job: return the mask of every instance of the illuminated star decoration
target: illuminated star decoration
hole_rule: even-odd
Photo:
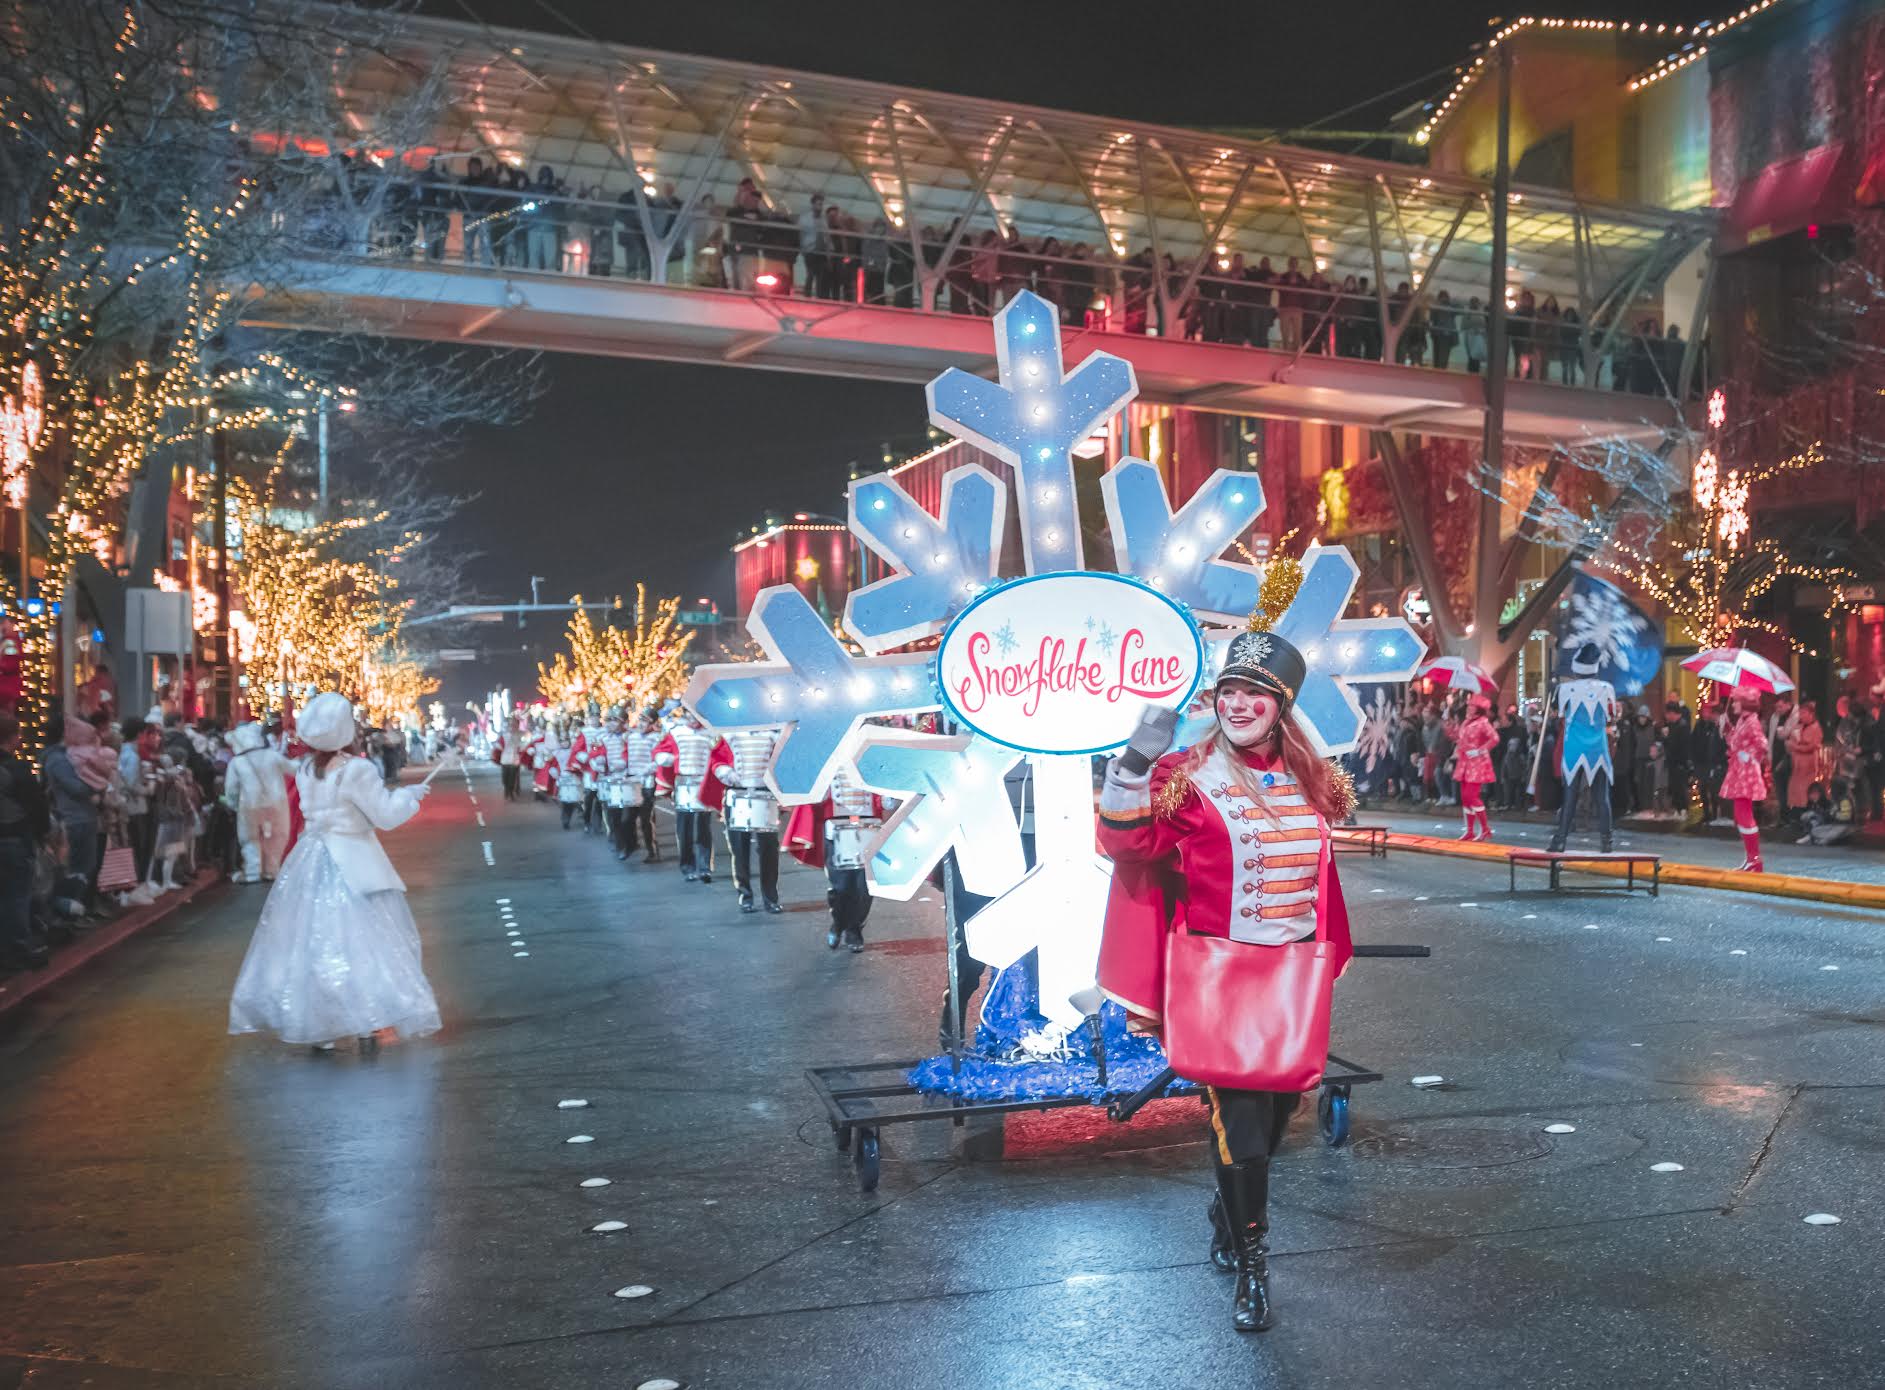
[[[1137,392],[1131,364],[1105,353],[1094,353],[1070,374],[1063,375],[1058,311],[1032,292],[1022,291],[995,316],[998,384],[952,368],[927,385],[930,422],[990,452],[1014,466],[1026,570],[1029,575],[1084,567],[1071,449],[1122,408]]]
[[[699,667],[689,685],[683,702],[717,732],[784,726],[767,773],[767,782],[783,803],[801,803],[822,798],[849,742],[868,717],[936,710],[940,705],[925,653],[857,658],[846,651],[814,608],[790,585],[761,590],[748,621],[748,632],[775,660],[771,663],[739,663]]]
[[[868,651],[877,652],[940,633],[949,618],[996,577],[1008,497],[1003,482],[984,467],[969,465],[950,470],[943,485],[940,522],[888,477],[867,477],[851,485],[849,529],[898,572],[850,594],[843,625]]]
[[[975,735],[934,736],[896,729],[868,730],[855,762],[859,782],[874,791],[906,798],[886,823],[867,866],[867,882],[873,894],[906,901],[927,883],[927,874],[953,848],[963,885],[970,892],[993,898],[1014,885],[1027,871],[1019,833],[1003,778],[1025,755]]]
[[[1244,534],[1263,512],[1266,503],[1259,480],[1251,474],[1218,469],[1175,516],[1171,510],[1165,483],[1152,463],[1125,458],[1100,481],[1119,571],[1135,576],[1199,614],[1241,622],[1258,603],[1259,571],[1252,565],[1219,560],[1222,551]]]

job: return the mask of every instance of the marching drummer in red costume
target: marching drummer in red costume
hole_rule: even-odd
[[[1493,836],[1483,798],[1484,787],[1497,780],[1490,751],[1498,745],[1499,737],[1490,720],[1491,701],[1484,694],[1474,694],[1469,701],[1469,717],[1461,728],[1456,741],[1457,755],[1455,779],[1459,787],[1464,825],[1463,841],[1491,840]]]
[[[1214,690],[1217,726],[1190,748],[1166,754],[1176,722],[1171,711],[1149,711],[1128,747],[1110,766],[1101,799],[1100,846],[1116,863],[1100,958],[1099,981],[1105,993],[1133,1013],[1136,1025],[1163,1033],[1179,1075],[1185,1075],[1171,1030],[1182,1023],[1192,1032],[1233,1032],[1224,1021],[1167,987],[1168,951],[1176,933],[1222,939],[1262,953],[1308,939],[1323,972],[1321,1057],[1307,1060],[1312,1074],[1326,1062],[1326,986],[1352,956],[1346,913],[1330,852],[1330,825],[1346,817],[1353,791],[1334,766],[1318,755],[1289,713],[1306,674],[1304,658],[1293,645],[1273,632],[1252,630],[1234,638]],[[1269,1167],[1302,1091],[1208,1087],[1218,1197],[1213,1210],[1213,1263],[1238,1271],[1233,1322],[1238,1331],[1264,1331],[1273,1323],[1266,1277]],[[1276,1003],[1256,998],[1253,1010],[1275,1009]],[[1243,958],[1258,966],[1283,958]]]

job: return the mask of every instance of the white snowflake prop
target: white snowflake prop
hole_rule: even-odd
[[[896,572],[850,596],[842,626],[871,656],[853,657],[794,588],[763,590],[748,625],[772,661],[699,668],[685,700],[715,730],[781,727],[767,781],[787,804],[819,799],[838,765],[851,760],[864,784],[903,801],[871,848],[867,877],[874,894],[907,899],[952,848],[966,889],[995,900],[963,924],[967,946],[977,958],[1003,968],[1036,951],[1042,1011],[1055,1038],[1078,1026],[1091,994],[1111,865],[1094,850],[1092,761],[1084,754],[1022,753],[977,735],[931,735],[866,726],[868,718],[936,710],[941,704],[930,654],[879,654],[938,632],[997,579],[1006,488],[987,468],[965,465],[945,478],[941,518],[933,517],[887,475],[860,479],[850,491],[851,530]],[[1081,569],[1083,555],[1072,452],[1137,393],[1131,365],[1099,352],[1065,373],[1056,310],[1024,291],[995,317],[998,382],[950,369],[927,388],[931,421],[1012,466],[1027,576]],[[1264,492],[1254,475],[1219,471],[1176,513],[1154,465],[1128,457],[1101,484],[1119,568],[1205,619],[1234,626],[1206,634],[1206,680],[1257,599],[1261,570],[1222,557],[1264,510]],[[1276,629],[1303,650],[1311,671],[1294,712],[1319,750],[1332,756],[1354,746],[1363,717],[1348,683],[1406,679],[1424,654],[1409,626],[1398,619],[1343,620],[1359,572],[1344,549],[1312,546],[1303,558],[1304,584]],[[1024,755],[1031,764],[1036,863],[1027,870],[1004,777]],[[1092,647],[1109,655],[1121,638],[1103,612],[1085,621]],[[1003,657],[1017,644],[1011,623],[991,634]]]
[[[1616,667],[1627,667],[1641,636],[1650,630],[1650,621],[1630,605],[1621,594],[1609,584],[1574,585],[1569,597],[1569,609],[1564,634],[1560,641],[1561,650],[1572,652],[1587,644],[1596,646],[1604,663]]]
[[[953,368],[927,385],[931,423],[990,452],[1015,468],[1025,563],[1029,575],[1084,567],[1071,451],[1136,395],[1136,380],[1130,363],[1103,353],[1094,353],[1072,373],[1063,375],[1058,311],[1031,292],[1022,292],[995,317],[998,385]]]
[[[904,799],[885,825],[867,867],[867,881],[873,894],[906,901],[923,886],[932,867],[953,848],[965,889],[992,898],[1015,884],[1027,870],[1019,831],[1003,794],[999,814],[986,814],[990,792],[1002,793],[1005,777],[1024,756],[1021,752],[973,735],[936,736],[895,729],[867,730],[855,762],[859,779],[867,788]]]

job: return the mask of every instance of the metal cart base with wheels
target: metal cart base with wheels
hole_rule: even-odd
[[[850,1154],[861,1191],[875,1190],[881,1174],[881,1130],[892,1125],[947,1119],[960,1126],[972,1118],[1032,1111],[1039,1112],[1083,1106],[1104,1106],[1112,1119],[1123,1122],[1152,1099],[1202,1096],[1202,1088],[1183,1081],[1168,1069],[1134,1092],[1109,1086],[1104,1047],[1096,1047],[1098,1095],[1078,1094],[1011,1099],[969,1100],[919,1088],[907,1079],[922,1059],[837,1065],[807,1069],[805,1075],[824,1108],[838,1151]],[[1382,1075],[1331,1053],[1317,1101],[1318,1124],[1326,1144],[1341,1146],[1349,1136],[1352,1087],[1384,1079]],[[1373,945],[1355,947],[1355,956],[1421,958],[1431,955],[1427,946]]]

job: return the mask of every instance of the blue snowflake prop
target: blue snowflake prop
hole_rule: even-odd
[[[1003,780],[1024,754],[973,735],[938,737],[898,730],[868,731],[855,763],[859,780],[871,789],[906,798],[886,824],[867,867],[867,879],[874,894],[906,901],[924,884],[931,869],[950,849],[956,850],[958,868],[967,891],[994,897],[1020,880],[1026,866],[1018,830]]]
[[[1310,546],[1302,558],[1304,578],[1295,598],[1274,629],[1302,651],[1310,671],[1295,704],[1295,716],[1323,755],[1336,756],[1354,747],[1362,724],[1361,706],[1348,683],[1404,680],[1411,676],[1424,654],[1424,646],[1403,620],[1393,618],[1341,620],[1360,573],[1346,548]]]
[[[1126,458],[1100,481],[1119,570],[1135,576],[1201,615],[1240,623],[1257,603],[1260,575],[1255,566],[1223,561],[1217,557],[1255,522],[1266,506],[1260,482],[1252,475],[1219,469],[1175,516],[1172,512],[1164,481],[1152,463]]]
[[[850,529],[898,572],[850,594],[843,624],[868,651],[879,651],[940,633],[950,616],[996,577],[1007,499],[1003,482],[986,469],[972,465],[952,470],[944,483],[940,523],[891,479],[872,477],[853,483],[850,500]]]
[[[999,457],[1015,468],[1024,555],[1029,575],[1082,568],[1083,556],[1071,450],[1136,395],[1136,381],[1130,363],[1096,352],[1070,374],[1063,375],[1058,313],[1052,305],[1024,290],[994,317],[999,380],[995,384],[952,367],[926,387],[931,422]]]
[[[847,745],[868,717],[936,710],[940,705],[926,653],[858,658],[848,653],[798,590],[783,585],[762,591],[748,620],[748,631],[778,662],[702,666],[696,672],[683,701],[717,731],[784,726],[766,777],[783,802],[804,802],[822,797]]]

